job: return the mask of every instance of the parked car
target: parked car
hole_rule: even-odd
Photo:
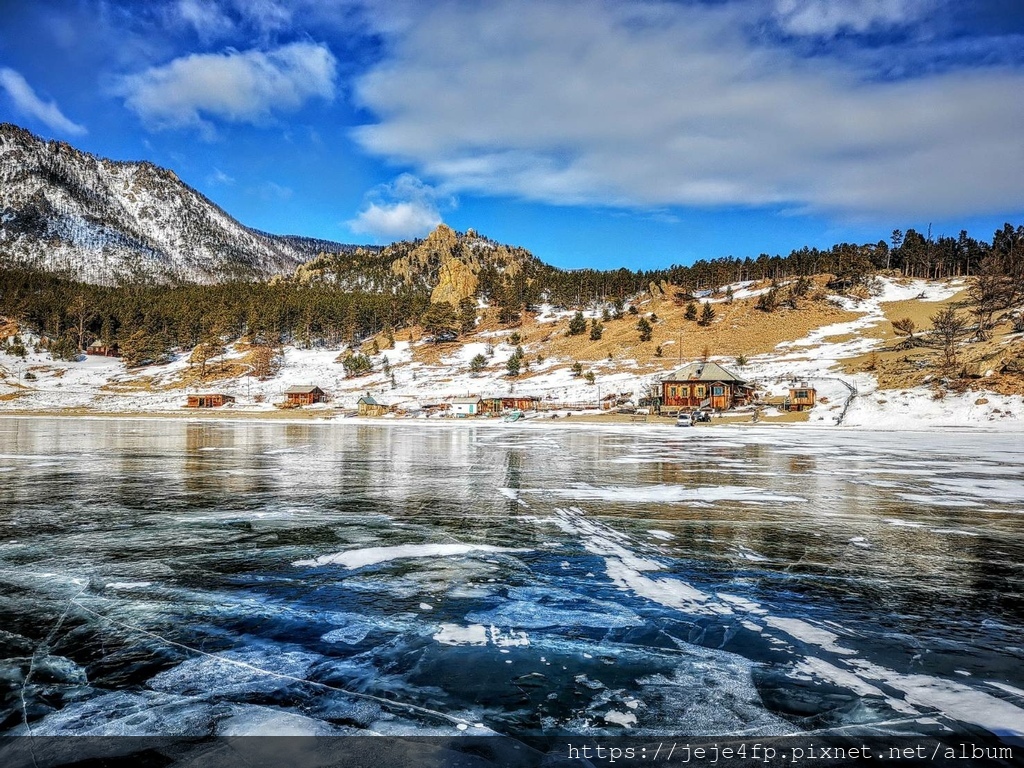
[[[693,420],[690,414],[685,412],[679,414],[676,421],[676,426],[681,427],[688,427],[693,426]]]
[[[693,416],[693,422],[711,423],[711,412],[706,410],[702,410],[696,412]]]

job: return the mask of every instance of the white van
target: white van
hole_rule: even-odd
[[[683,427],[688,427],[693,426],[693,420],[690,413],[683,412],[678,415],[676,422],[676,426]]]

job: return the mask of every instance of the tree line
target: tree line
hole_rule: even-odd
[[[214,339],[250,339],[256,343],[343,346],[418,323],[437,336],[471,332],[476,320],[475,301],[468,300],[457,306],[430,304],[430,285],[395,281],[383,289],[371,279],[358,288],[343,255],[327,255],[340,280],[235,281],[211,285],[157,285],[135,282],[112,287],[85,283],[67,274],[47,272],[0,258],[0,315],[11,316],[49,340],[56,357],[72,356],[95,340],[123,345],[141,361],[164,358],[173,347],[191,348]],[[503,270],[485,262],[478,274],[478,294],[497,308],[499,321],[511,325],[543,301],[562,307],[581,307],[595,302],[614,303],[618,314],[625,298],[646,291],[653,283],[680,286],[680,297],[746,280],[783,280],[824,273],[833,274],[833,289],[843,290],[884,269],[912,277],[933,278],[975,276],[972,298],[981,335],[1001,312],[1024,299],[1024,226],[1004,225],[988,243],[962,233],[956,238],[932,238],[912,230],[893,232],[890,241],[864,245],[838,244],[827,250],[804,247],[784,257],[764,254],[755,259],[726,257],[658,270],[560,270],[533,258],[523,259],[518,270]],[[381,252],[365,253],[358,260],[380,279],[387,273]]]
[[[424,291],[398,291],[388,294],[341,290],[327,285],[300,285],[284,282],[234,282],[211,285],[145,285],[103,286],[81,282],[70,277],[23,267],[0,268],[0,315],[14,318],[48,340],[57,357],[70,357],[95,340],[121,345],[123,353],[141,345],[140,362],[161,359],[174,347],[191,348],[213,339],[248,339],[258,344],[278,345],[282,344],[342,346],[405,325],[425,312],[430,300]]]

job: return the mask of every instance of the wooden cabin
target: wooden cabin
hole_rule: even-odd
[[[109,345],[100,340],[96,340],[86,348],[86,354],[90,355],[110,357],[119,357],[119,349],[117,343]]]
[[[226,404],[235,403],[235,397],[220,393],[210,393],[206,394],[191,394],[187,395],[187,400],[186,407],[191,408],[211,408],[220,407]]]
[[[470,396],[468,397],[459,397],[453,398],[450,402],[450,414],[458,418],[462,418],[480,415],[483,409],[483,400],[478,396]]]
[[[391,411],[391,407],[376,400],[368,394],[360,398],[357,402],[357,411],[359,416],[374,417],[383,416]]]
[[[482,396],[482,411],[494,414],[500,414],[516,410],[525,412],[539,410],[540,397],[532,395],[507,393],[505,394],[489,394]]]
[[[805,381],[797,385],[789,388],[789,395],[786,402],[786,410],[791,411],[802,411],[813,407],[816,401],[816,390]]]
[[[296,385],[285,390],[286,405],[291,406],[299,406],[310,405],[327,401],[327,396],[325,392],[317,386],[313,385]]]
[[[747,404],[752,398],[752,388],[747,382],[716,363],[710,362],[696,362],[685,366],[661,377],[661,411],[672,413],[682,410],[709,408],[720,411]]]

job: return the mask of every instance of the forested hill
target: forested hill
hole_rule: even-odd
[[[126,282],[180,282],[211,283],[234,279],[264,279],[273,275],[289,273],[310,254],[304,243],[268,235],[243,226],[200,193],[183,183],[173,172],[146,162],[116,162],[84,153],[63,142],[46,141],[15,125],[0,123],[0,249],[10,261],[48,271],[60,271],[86,282],[111,285]]]

